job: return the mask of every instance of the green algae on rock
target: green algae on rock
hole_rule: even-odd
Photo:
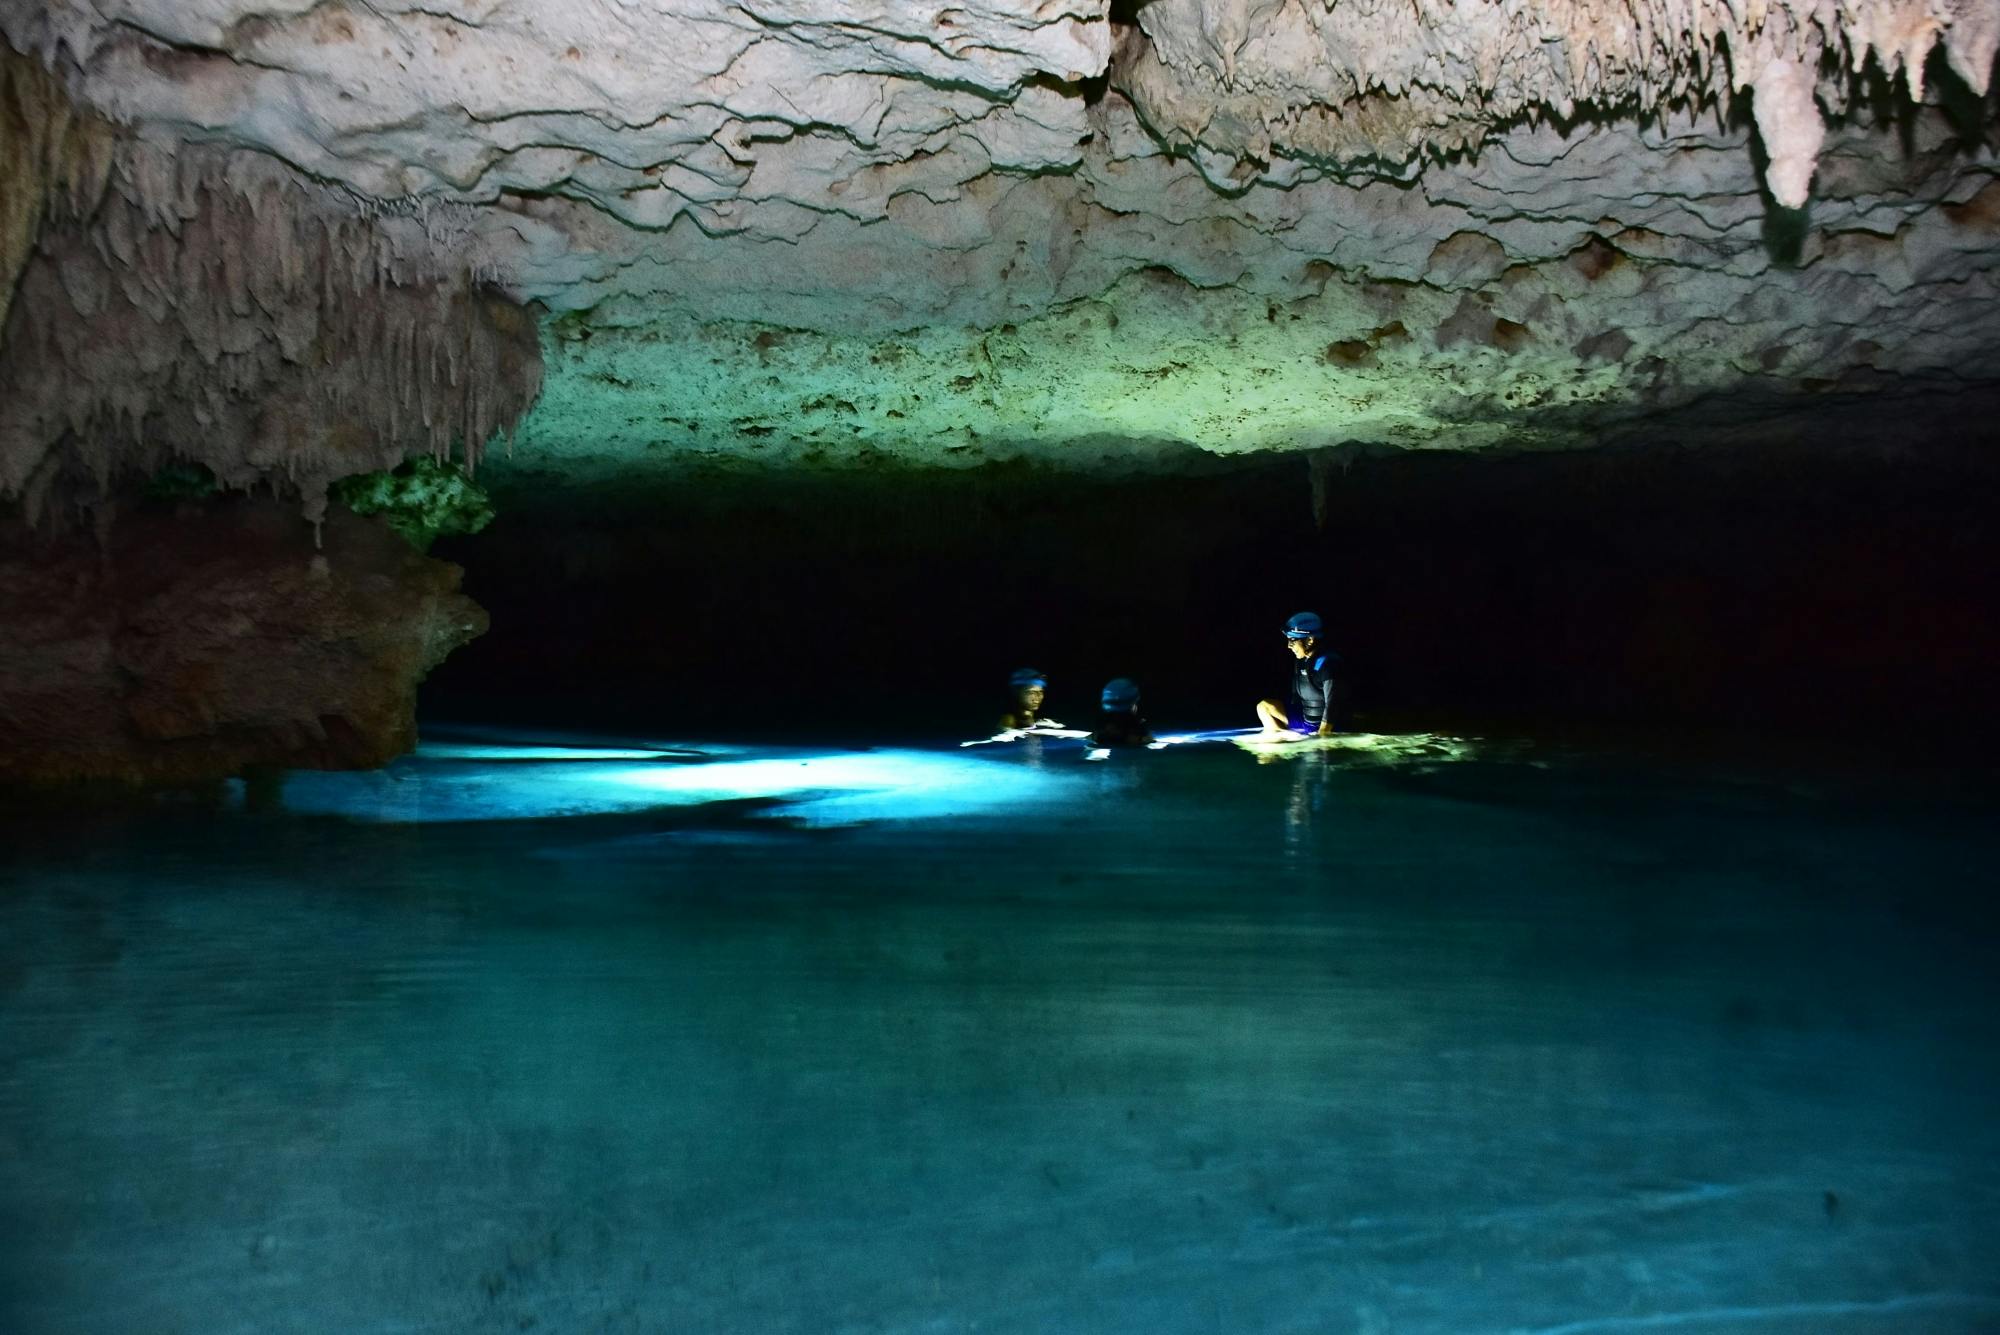
[[[420,551],[425,553],[439,536],[478,533],[493,519],[494,509],[486,492],[458,464],[423,456],[408,461],[394,470],[369,473],[341,480],[332,487],[332,496],[360,516],[380,514],[388,525]]]

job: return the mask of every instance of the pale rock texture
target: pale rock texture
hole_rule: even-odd
[[[1837,126],[1821,156],[1821,196],[1792,261],[1775,259],[1744,133],[1681,117],[1656,129],[1519,127],[1473,161],[1433,165],[1417,186],[1327,179],[1218,197],[1190,165],[1156,152],[1112,97],[1095,111],[1105,127],[1074,174],[995,183],[983,196],[988,245],[937,257],[893,224],[761,249],[758,261],[726,267],[714,242],[674,246],[675,265],[644,274],[653,291],[619,296],[550,326],[548,388],[524,426],[517,461],[607,472],[649,461],[744,456],[794,462],[911,458],[950,464],[1013,456],[1115,465],[1177,450],[1313,449],[1353,442],[1403,446],[1580,445],[1608,439],[1890,428],[1914,437],[1954,413],[1947,394],[1992,383],[2000,341],[1992,165],[1968,166],[1949,123],[1936,114],[1917,117],[1908,145],[1887,154],[1871,126]],[[775,267],[817,265],[837,292],[757,293]],[[1634,159],[1651,171],[1644,190],[1631,188]],[[779,325],[733,317],[762,306]]]
[[[1117,81],[1169,142],[1187,146],[1223,186],[1264,175],[1295,180],[1303,168],[1401,174],[1424,157],[1474,146],[1515,120],[1697,107],[1752,88],[1758,128],[1772,163],[1771,192],[1788,209],[1802,206],[1821,127],[1818,103],[1844,110],[1849,91],[1843,75],[1872,62],[1890,78],[1903,77],[1921,97],[1926,60],[1936,48],[1974,91],[1986,92],[2000,29],[2000,10],[1988,0],[1774,0],[1751,4],[1693,0],[1550,0],[1528,5],[1469,0],[1353,0],[1331,4],[1236,0],[1150,0],[1120,48]]]
[[[304,498],[308,518],[322,517],[326,484],[334,478],[393,466],[410,453],[462,454],[474,463],[486,441],[512,426],[540,388],[539,348],[533,316],[474,280],[469,266],[416,217],[373,217],[350,198],[310,186],[270,157],[242,150],[162,147],[130,140],[114,145],[90,206],[42,227],[34,255],[22,268],[0,358],[0,495],[24,495],[31,517],[55,498],[101,493],[123,475],[151,473],[174,459],[199,461],[230,487],[278,481]]]
[[[81,217],[94,209],[110,169],[113,134],[107,123],[87,113],[79,114],[54,78],[37,63],[0,47],[0,178],[7,186],[0,194],[0,329],[4,328],[16,282],[33,249],[48,213]]]
[[[248,246],[286,172],[301,274],[323,264],[359,285],[316,295],[339,358],[361,357],[363,392],[294,393],[293,285],[193,315],[183,352],[120,356],[159,374],[110,386],[89,351],[129,321],[132,280],[88,269],[161,214],[135,168],[117,167],[93,225],[52,241],[21,283],[38,312],[0,359],[17,367],[67,365],[102,392],[70,391],[0,430],[0,491],[34,491],[58,455],[86,476],[117,467],[101,441],[64,454],[64,435],[102,438],[146,400],[158,423],[111,452],[144,466],[209,431],[219,382],[236,400],[300,405],[235,419],[214,454],[231,482],[289,468],[310,497],[323,478],[521,423],[515,466],[609,474],[716,458],[809,462],[1139,461],[1176,450],[1315,449],[1352,442],[1447,448],[1588,442],[1884,419],[1922,431],[1957,393],[1988,394],[2000,363],[1994,282],[1990,76],[2000,0],[1560,0],[1532,5],[1486,0],[1152,0],[1116,21],[1100,3],[871,5],[643,0],[457,0],[359,5],[348,0],[0,0],[0,30],[93,113],[124,126],[120,163],[156,156],[234,202],[186,230],[211,256]],[[531,412],[537,371],[486,289],[541,308],[547,389]],[[377,352],[415,338],[445,352],[442,383]],[[213,329],[270,322],[264,353],[219,352]],[[151,281],[149,319],[196,297]],[[332,307],[380,306],[379,330]]]

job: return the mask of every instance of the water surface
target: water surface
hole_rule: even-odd
[[[1222,743],[1086,762],[1075,749],[772,750],[620,739],[570,751],[460,736],[380,775],[292,777],[281,794],[7,822],[0,938],[0,1327],[10,1332],[1255,1332],[1977,1331],[2000,1328],[2000,939],[1987,890],[1997,843],[1981,793],[1511,750],[1256,759]]]

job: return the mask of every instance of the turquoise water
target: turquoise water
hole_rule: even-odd
[[[1290,1332],[1967,1331],[2000,1329],[2000,926],[1987,889],[1999,840],[1981,791],[1439,744],[1258,759],[1223,741],[1088,761],[1072,746],[791,751],[626,739],[571,745],[466,733],[380,775],[294,775],[278,793],[232,789],[214,803],[8,820],[0,930],[0,1326],[10,1332]]]

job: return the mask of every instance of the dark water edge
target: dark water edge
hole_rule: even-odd
[[[1041,757],[789,747],[638,764],[644,774],[822,760],[910,766],[910,790],[857,808],[808,786],[542,819],[406,819],[462,779],[481,802],[550,783],[530,760],[438,762],[393,776],[300,776],[288,790],[318,814],[227,798],[8,820],[0,901],[0,1235],[0,1304],[9,1331],[1249,1331],[1983,1331],[2000,1319],[2000,982],[1990,792],[1977,774],[1645,758],[1512,740],[1460,757],[1289,756],[1264,765],[1224,744],[1089,762],[1053,747]]]

